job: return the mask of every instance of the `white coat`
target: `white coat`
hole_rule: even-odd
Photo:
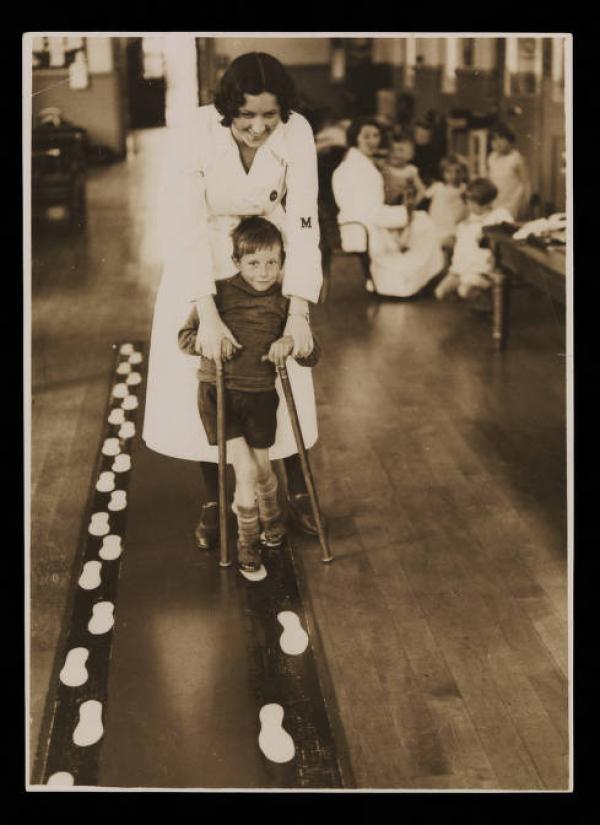
[[[381,294],[402,297],[413,295],[423,287],[443,268],[444,259],[437,230],[428,214],[418,210],[413,213],[408,239],[408,252],[399,251],[403,241],[401,230],[407,223],[407,211],[403,205],[385,205],[384,178],[369,158],[351,146],[343,160],[333,173],[332,184],[335,199],[339,208],[338,223],[356,221],[366,225],[369,237],[370,270],[376,291]],[[345,251],[365,251],[352,227],[341,226],[342,246]]]
[[[198,358],[180,352],[176,335],[190,311],[192,301],[215,292],[214,281],[235,275],[230,234],[244,215],[263,215],[279,227],[284,237],[286,256],[282,289],[284,294],[301,297],[313,303],[318,300],[322,279],[317,203],[318,189],[316,153],[311,127],[301,115],[292,112],[287,123],[280,123],[255,155],[250,171],[246,173],[230,128],[220,125],[221,116],[213,105],[199,107],[187,123],[170,129],[168,155],[158,194],[158,229],[163,250],[163,273],[155,304],[149,360],[143,437],[148,447],[170,457],[217,462],[217,448],[209,445],[197,409],[197,378]],[[301,367],[291,357],[287,365],[307,449],[317,441],[316,405],[310,367]],[[272,460],[298,452],[278,378],[276,384],[280,398],[275,445],[269,450]]]

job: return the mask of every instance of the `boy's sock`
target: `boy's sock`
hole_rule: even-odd
[[[258,569],[261,563],[259,541],[260,531],[259,514],[258,507],[245,507],[238,504],[237,509],[238,537],[238,560],[241,566],[248,568]]]
[[[278,546],[285,535],[285,528],[281,520],[281,514],[277,495],[278,487],[277,477],[272,473],[264,482],[257,482],[256,489],[260,520],[264,528],[264,532],[261,537],[264,543],[270,546]]]

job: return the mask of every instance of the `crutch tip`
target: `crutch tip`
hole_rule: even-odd
[[[321,562],[326,563],[330,563],[335,560],[333,556],[329,556],[327,557],[323,557],[321,558]]]
[[[219,562],[219,566],[223,568],[227,568],[231,566],[231,561],[224,562],[220,561]]]

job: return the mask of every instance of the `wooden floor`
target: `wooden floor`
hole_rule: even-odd
[[[568,697],[564,318],[549,300],[526,287],[514,291],[510,348],[503,354],[493,353],[488,321],[456,303],[378,301],[364,293],[357,266],[350,258],[335,261],[331,298],[312,315],[325,355],[315,371],[321,437],[312,459],[321,499],[329,519],[335,564],[321,565],[317,546],[306,539],[299,555],[358,788],[560,789],[568,786]],[[77,240],[56,230],[35,233],[32,286],[33,350],[31,612],[31,747],[35,750],[76,547],[99,439],[112,361],[111,342],[122,337],[147,339],[160,267],[153,241],[150,190],[163,135],[160,130],[137,135],[139,152],[124,163],[92,172],[89,188],[90,220],[86,234]]]

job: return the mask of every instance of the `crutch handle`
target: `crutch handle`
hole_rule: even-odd
[[[224,381],[222,358],[220,356],[215,358],[217,401],[217,435],[218,457],[218,481],[219,503],[219,541],[220,553],[219,566],[228,568],[231,564],[229,556],[227,501],[227,460]]]
[[[292,427],[298,449],[303,475],[307,488],[316,525],[322,552],[321,562],[328,563],[333,560],[321,514],[315,485],[307,453],[302,434],[295,402],[288,375],[286,365],[277,368],[289,413]]]

